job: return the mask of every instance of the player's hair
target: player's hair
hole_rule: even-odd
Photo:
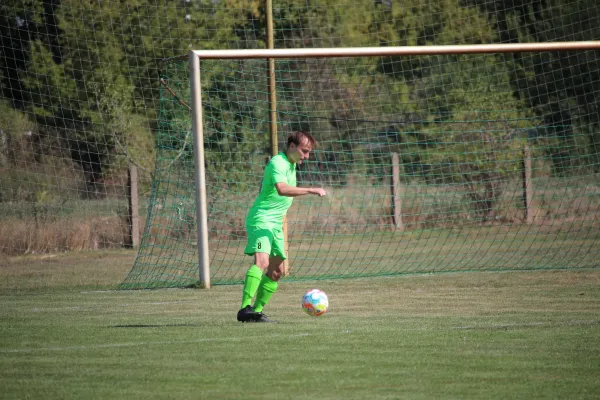
[[[305,131],[296,131],[288,136],[287,143],[288,148],[292,143],[298,146],[305,140],[306,140],[310,143],[312,148],[316,147],[318,143],[316,140],[309,132]]]

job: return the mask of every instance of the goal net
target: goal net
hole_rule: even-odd
[[[544,51],[330,57],[282,57],[275,60],[277,148],[284,151],[287,135],[297,130],[310,131],[319,143],[310,160],[297,168],[298,186],[322,186],[329,193],[326,197],[306,196],[295,199],[286,220],[289,265],[285,280],[343,278],[421,273],[579,268],[597,267],[600,249],[600,113],[593,99],[600,95],[600,52],[593,48]],[[208,254],[211,284],[240,284],[252,259],[242,254],[246,241],[244,219],[259,190],[265,163],[272,154],[267,61],[263,58],[209,59],[200,60]],[[198,230],[188,58],[165,60],[161,83],[158,153],[147,221],[136,261],[121,288],[183,287],[198,284]]]

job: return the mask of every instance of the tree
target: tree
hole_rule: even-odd
[[[68,150],[72,159],[80,165],[86,179],[86,195],[103,195],[102,181],[105,167],[115,146],[114,135],[124,134],[112,130],[114,126],[107,126],[103,106],[108,103],[107,97],[111,97],[113,102],[118,101],[117,108],[125,111],[131,107],[132,87],[123,75],[121,64],[124,54],[117,37],[112,33],[112,21],[120,12],[107,2],[93,2],[83,9],[77,1],[63,1],[55,11],[54,17],[58,25],[58,50],[53,49],[47,42],[38,38],[31,42],[29,68],[21,72],[20,78],[31,95],[31,109],[40,125],[40,135],[47,137],[57,135]]]
[[[378,97],[387,117],[397,121],[394,125],[391,149],[400,153],[405,173],[422,178],[428,182],[460,185],[471,206],[471,210],[479,220],[488,220],[494,216],[494,207],[501,195],[505,184],[520,168],[522,140],[520,132],[537,123],[523,102],[514,97],[510,84],[509,64],[491,55],[431,55],[433,56],[381,57],[376,66],[377,74],[374,78],[382,89]],[[466,44],[493,43],[496,33],[475,6],[458,5],[453,1],[441,1],[434,4],[416,1],[378,2],[370,15],[369,28],[383,46]]]
[[[543,144],[557,174],[565,174],[582,165],[593,165],[598,172],[600,157],[598,145],[600,141],[599,129],[600,125],[600,60],[598,51],[580,51],[505,55],[501,57],[510,63],[511,83],[515,97],[523,100],[541,118],[541,125],[536,131],[536,136],[543,140]],[[493,1],[471,0],[467,2],[475,5],[490,19],[500,41],[506,43],[596,40],[600,35],[600,6],[593,0],[566,2],[558,0],[531,0]]]
[[[3,95],[10,100],[13,107],[24,109],[30,100],[27,89],[25,88],[20,76],[21,72],[30,68],[30,45],[32,41],[37,39],[45,42],[49,48],[56,50],[57,27],[54,23],[53,17],[54,3],[37,0],[24,1],[18,0],[6,0],[0,3],[0,70],[2,77],[0,81]]]

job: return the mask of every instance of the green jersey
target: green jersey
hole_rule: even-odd
[[[296,165],[289,162],[285,153],[281,152],[270,160],[265,169],[261,190],[259,195],[250,209],[246,218],[246,226],[263,227],[267,228],[276,227],[281,227],[285,215],[293,201],[292,197],[280,196],[277,191],[275,185],[277,183],[283,182],[291,186],[296,186]]]

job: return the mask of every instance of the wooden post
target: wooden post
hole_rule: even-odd
[[[268,58],[268,66],[269,120],[269,125],[271,140],[271,151],[273,157],[278,154],[277,110],[276,82],[275,69],[275,58]],[[267,24],[267,49],[274,49],[274,36],[273,9],[272,0],[266,0],[265,4]],[[287,216],[285,216],[283,222],[284,250],[288,255]],[[287,259],[283,263],[283,276],[287,276],[289,273],[289,263]]]
[[[391,186],[392,202],[391,200],[392,208],[392,217],[395,230],[400,231],[404,231],[404,225],[402,219],[402,203],[403,189],[400,180],[400,175],[399,160],[398,153],[393,152],[395,153],[391,153],[392,165],[392,173]]]
[[[128,206],[128,219],[129,223],[130,245],[133,248],[138,248],[140,240],[139,221],[139,208],[138,185],[138,179],[137,168],[135,165],[131,165],[128,170],[127,192]]]
[[[534,215],[533,216],[532,198],[533,194],[532,171],[532,167],[531,152],[528,146],[523,147],[522,170],[522,175],[523,201],[525,213],[525,220],[527,224],[533,223]]]

